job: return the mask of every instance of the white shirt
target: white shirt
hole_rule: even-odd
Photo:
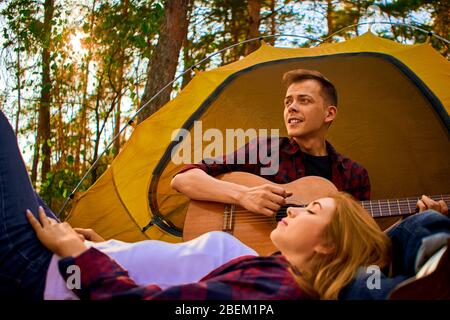
[[[258,255],[255,251],[244,244],[234,237],[225,232],[213,231],[205,234],[195,239],[181,243],[169,243],[157,240],[151,240],[129,243],[113,240],[97,243],[86,241],[86,245],[94,247],[108,255],[128,271],[130,277],[139,285],[155,284],[164,289],[171,286],[180,285],[199,281],[211,271],[234,258],[245,255]],[[44,294],[44,300],[71,300],[79,298],[67,287],[66,282],[59,272],[58,266],[59,256],[53,255],[48,269]]]

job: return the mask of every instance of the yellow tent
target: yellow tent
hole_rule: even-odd
[[[104,237],[133,241],[148,239],[159,239],[171,242],[181,241],[181,233],[183,226],[187,199],[170,188],[170,179],[182,167],[171,160],[171,150],[177,145],[171,141],[174,130],[181,128],[193,131],[194,120],[202,120],[202,129],[217,128],[223,132],[228,128],[280,128],[280,136],[285,134],[282,114],[285,89],[281,83],[281,75],[290,69],[303,68],[319,70],[336,85],[339,97],[338,117],[330,129],[329,140],[340,152],[356,160],[368,169],[371,179],[373,200],[409,196],[450,193],[449,135],[450,129],[450,63],[428,44],[405,45],[377,37],[370,32],[343,43],[325,44],[312,48],[276,48],[263,44],[260,49],[239,61],[210,71],[198,73],[184,90],[155,114],[137,126],[127,143],[108,169],[89,190],[75,197],[76,202],[67,220],[72,226],[93,228]]]

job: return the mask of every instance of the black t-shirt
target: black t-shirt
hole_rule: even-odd
[[[315,156],[304,153],[304,157],[305,175],[308,176],[319,176],[327,179],[331,181],[332,177],[331,162],[329,155],[323,156]]]

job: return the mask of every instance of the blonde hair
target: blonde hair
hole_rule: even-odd
[[[300,287],[310,298],[321,299],[337,299],[340,291],[353,279],[359,267],[363,267],[371,265],[377,265],[381,268],[389,264],[391,244],[389,237],[385,234],[367,211],[350,195],[342,191],[331,196],[336,204],[336,209],[325,231],[325,241],[333,247],[333,252],[329,254],[322,254],[316,253],[308,263],[306,270],[301,270],[300,274],[294,270],[294,274]]]

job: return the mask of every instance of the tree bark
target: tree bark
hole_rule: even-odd
[[[436,1],[433,5],[434,10],[433,15],[434,19],[434,23],[433,30],[436,34],[448,39],[450,35],[450,14],[449,16],[450,8],[450,3],[447,1]],[[448,44],[443,43],[444,49],[441,53],[446,57],[449,53],[450,48]]]
[[[331,36],[333,34],[334,30],[334,16],[333,18],[334,7],[332,1],[333,0],[327,0],[327,18],[326,16],[327,21],[327,25],[328,31],[327,36]],[[329,42],[332,42],[332,38],[331,39],[330,37]]]
[[[356,2],[356,10],[357,14],[355,18],[355,21],[353,22],[356,26],[355,27],[355,32],[356,36],[359,36],[358,25],[360,21],[362,13],[362,8],[361,1],[359,0],[357,1]]]
[[[121,137],[116,135],[118,135],[120,131],[121,121],[121,103],[123,84],[123,70],[124,68],[123,63],[120,67],[118,79],[119,82],[117,90],[118,90],[117,94],[118,94],[116,107],[115,120],[113,137],[117,137],[114,141],[113,145],[113,149],[112,151],[115,157],[119,152],[120,150],[121,141]]]
[[[191,56],[190,47],[191,43],[187,37],[186,37],[184,41],[183,48],[183,53],[184,69],[186,70],[191,67]],[[194,71],[190,70],[184,74],[182,78],[182,84],[181,88],[183,89],[191,80],[193,76],[193,72]]]
[[[42,155],[41,159],[42,163],[41,172],[41,181],[45,181],[47,174],[50,170],[51,164],[50,129],[50,113],[51,91],[52,84],[51,81],[50,70],[51,36],[52,22],[54,11],[54,0],[45,0],[44,7],[44,17],[43,32],[44,38],[42,52],[42,73],[41,90],[39,114],[38,134]]]
[[[102,98],[103,94],[103,86],[102,88],[103,74],[102,76],[99,80],[99,83],[97,87],[97,92],[96,99],[95,110],[96,132],[96,137],[94,147],[94,152],[92,160],[92,164],[94,164],[97,159],[99,151],[99,147],[101,134],[100,123],[100,111],[99,113],[100,106],[100,102]],[[96,166],[92,168],[91,175],[91,183],[94,183],[97,179],[97,171],[98,167]]]
[[[239,33],[241,29],[241,24],[240,26],[239,19],[238,10],[239,4],[233,1],[231,3],[231,13],[230,30],[231,36],[233,40],[232,44],[237,44],[239,41]],[[230,63],[235,61],[239,59],[240,47],[241,46],[235,46],[230,50],[231,52],[231,58],[225,63]]]
[[[191,48],[192,44],[193,43],[189,40],[188,33],[186,32],[182,47],[183,47],[183,55],[184,71],[185,71],[193,65],[194,61],[191,56],[192,52]],[[183,74],[182,81],[181,89],[182,89],[192,80],[194,71],[193,70],[189,70],[189,71]],[[192,12],[193,4],[191,0],[188,5],[187,20],[190,21],[192,14]],[[193,31],[194,33],[194,39],[195,37],[195,27]]]
[[[81,149],[83,146],[85,151],[87,148],[86,144],[87,128],[87,113],[88,105],[87,92],[89,72],[89,68],[91,57],[90,59],[89,51],[88,55],[85,72],[83,76],[83,87],[82,102],[81,106],[80,115],[79,126],[77,134],[79,138],[77,141],[75,155],[74,165],[74,169],[78,174],[81,169]],[[86,151],[84,152],[83,163],[84,163],[86,159],[85,154],[86,156]]]
[[[147,69],[147,79],[144,92],[141,101],[141,106],[145,105],[144,109],[140,112],[137,119],[139,123],[147,118],[169,101],[172,87],[170,86],[158,95],[153,101],[149,102],[152,97],[171,81],[174,79],[181,47],[187,33],[188,23],[187,15],[189,0],[166,0],[164,20],[160,30],[158,43],[155,48]]]
[[[277,33],[277,27],[276,12],[275,8],[276,0],[272,0],[270,3],[271,15],[270,24],[271,22],[271,34],[273,35]],[[269,42],[272,46],[273,45],[275,44],[275,38],[273,37],[271,38],[269,38]]]
[[[38,123],[35,127],[36,134],[35,132],[36,139],[34,147],[33,155],[33,159],[31,172],[31,176],[30,178],[34,188],[35,186],[36,188],[37,175],[38,171],[38,167],[40,155],[40,137],[38,133]],[[38,118],[39,113],[38,110],[35,110],[35,118]]]
[[[125,48],[122,44],[118,44],[120,45],[119,52],[119,59],[118,57],[119,64],[119,68],[117,78],[118,86],[117,84],[116,94],[118,95],[116,109],[114,130],[113,137],[118,137],[114,141],[113,145],[113,149],[112,151],[115,157],[119,153],[120,149],[121,141],[121,137],[116,135],[120,133],[121,120],[121,102],[123,86],[123,80],[125,60]],[[127,20],[129,5],[129,0],[124,0],[123,2],[122,13],[123,19]]]
[[[249,25],[247,39],[259,38],[260,34],[259,30],[260,24],[260,20],[261,0],[248,0]],[[260,45],[259,41],[255,40],[248,43],[246,47],[246,55],[247,55],[258,49]]]
[[[65,142],[65,138],[63,112],[64,112],[63,107],[63,99],[61,95],[60,85],[61,83],[56,81],[54,87],[54,91],[53,95],[55,103],[58,109],[57,117],[55,117],[54,123],[56,123],[56,143],[54,146],[53,153],[57,156],[58,160],[53,166],[53,169],[60,169],[66,167],[67,154],[67,150]]]

